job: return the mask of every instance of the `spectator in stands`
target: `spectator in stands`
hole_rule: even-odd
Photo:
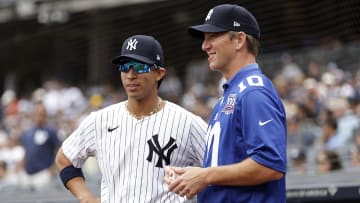
[[[55,169],[54,160],[56,151],[60,145],[60,141],[57,133],[57,129],[47,124],[47,113],[45,107],[41,103],[37,103],[35,107],[34,118],[35,122],[34,126],[29,129],[25,130],[22,135],[21,140],[25,150],[25,155],[24,159],[21,164],[25,168],[21,178],[22,186],[26,189],[31,189],[40,190],[45,188],[51,181],[55,173]]]
[[[17,179],[15,175],[9,171],[9,169],[8,165],[6,161],[0,160],[0,191],[1,191],[12,188],[17,188]]]
[[[353,133],[354,130],[360,126],[360,121],[359,116],[354,113],[351,108],[349,108],[348,100],[344,98],[335,98],[328,100],[328,105],[331,110],[332,110],[334,118],[336,119],[338,123],[338,127],[337,132],[339,136],[338,141],[340,146],[341,145],[346,145],[351,144]]]
[[[312,78],[316,80],[316,81],[320,81],[322,72],[324,68],[320,60],[316,59],[310,59],[307,63],[306,71],[306,75],[310,78]]]
[[[5,161],[1,161],[0,159],[0,181],[1,181],[6,177],[7,171],[7,166]]]
[[[283,53],[281,57],[282,65],[282,69],[280,73],[280,75],[284,78],[287,83],[296,81],[299,82],[302,80],[303,76],[304,75],[302,70],[300,69],[299,65],[295,63],[292,59],[291,55],[288,53]]]
[[[19,165],[23,159],[25,154],[24,148],[19,144],[19,138],[12,135],[11,137],[9,134],[4,144],[0,149],[0,161],[4,161],[6,163],[7,169],[7,183],[11,184],[12,185],[17,185],[19,181]]]
[[[341,159],[336,151],[328,150],[323,150],[318,153],[316,157],[317,168],[317,172],[320,173],[325,173],[333,171],[341,170],[343,168]]]
[[[183,89],[183,87],[181,81],[177,75],[176,76],[175,68],[170,67],[172,68],[167,69],[167,75],[162,82],[163,85],[159,87],[159,94],[166,98],[170,101],[177,103],[179,103],[182,95]]]
[[[314,113],[309,107],[303,104],[297,104],[298,110],[297,116],[299,128],[298,132],[301,138],[301,142],[302,146],[308,148],[313,147],[316,138],[320,133],[319,134],[320,128],[316,125]]]
[[[1,99],[1,106],[2,104],[3,112],[4,116],[13,116],[17,114],[18,112],[18,99],[15,91],[13,90],[7,90],[2,94]]]
[[[297,148],[289,151],[290,164],[290,168],[291,167],[289,171],[290,173],[299,174],[305,174],[307,171],[306,165],[307,163],[307,155],[305,150],[301,148]]]
[[[7,165],[5,161],[0,160],[0,190],[1,192],[2,188],[6,186],[7,184],[7,173],[8,175],[7,170]]]
[[[322,127],[322,134],[320,138],[320,145],[324,146],[322,147],[328,150],[335,150],[342,146],[340,144],[338,141],[339,137],[337,134],[337,130],[338,126],[336,119],[332,118],[330,118],[326,120]]]
[[[0,117],[0,150],[4,145],[5,147],[8,138],[8,134],[6,132],[2,121]]]
[[[85,111],[87,106],[88,106],[87,101],[79,87],[70,84],[70,82],[65,78],[61,78],[58,80],[60,87],[60,91],[61,102],[59,103],[60,107],[60,112],[65,119],[73,120],[77,118]]]
[[[352,152],[351,157],[352,165],[355,166],[360,166],[360,128],[359,128],[354,131],[353,144],[351,151]]]
[[[303,94],[303,89],[301,86],[304,76],[303,72],[298,65],[292,59],[291,55],[287,53],[284,53],[281,58],[282,58],[282,67],[280,72],[277,76],[282,79],[285,84],[286,84],[286,88],[288,89],[288,93],[286,96],[289,100],[298,101],[299,97]]]
[[[0,120],[1,122],[4,118],[4,115],[3,110],[4,110],[2,105],[0,103]]]

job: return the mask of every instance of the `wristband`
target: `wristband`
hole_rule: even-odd
[[[60,176],[61,180],[66,188],[68,189],[68,187],[66,185],[68,181],[76,177],[83,177],[81,178],[85,179],[81,168],[76,168],[72,165],[71,165],[64,168],[60,171]]]

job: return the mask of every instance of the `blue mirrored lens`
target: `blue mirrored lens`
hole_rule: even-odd
[[[147,73],[149,73],[151,69],[151,65],[137,62],[126,62],[128,63],[120,64],[119,66],[119,70],[122,72],[128,73],[131,68],[133,69],[136,74]]]

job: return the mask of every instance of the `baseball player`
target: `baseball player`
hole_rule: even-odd
[[[168,187],[163,181],[165,166],[170,165],[180,166],[201,165],[205,149],[206,142],[205,138],[207,125],[201,118],[187,111],[174,103],[161,99],[158,95],[158,88],[165,73],[163,52],[160,43],[151,36],[141,35],[136,35],[128,38],[124,41],[120,56],[115,57],[112,61],[119,69],[123,86],[127,93],[128,99],[92,113],[82,121],[80,125],[63,143],[57,154],[56,163],[59,170],[61,179],[67,189],[71,191],[80,202],[125,203],[139,203],[162,202],[181,203],[190,201],[173,193],[168,192]],[[102,175],[101,184],[101,195],[100,199],[90,192],[86,186],[84,177],[81,168],[89,156],[95,156]]]
[[[286,203],[285,181],[286,165],[286,118],[283,104],[271,81],[262,73],[256,60],[259,48],[260,29],[254,16],[246,9],[238,5],[222,4],[211,9],[205,19],[205,24],[189,27],[190,33],[203,39],[202,50],[207,53],[210,70],[220,71],[226,81],[223,87],[224,91],[222,96],[214,108],[209,122],[207,148],[202,168],[198,167],[170,168],[171,172],[176,173],[177,177],[174,181],[166,175],[165,180],[169,185],[169,190],[191,199],[196,193],[200,203],[221,203],[225,202],[240,203]]]

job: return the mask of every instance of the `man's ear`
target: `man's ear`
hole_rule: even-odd
[[[235,36],[234,37],[235,42],[237,43],[236,48],[238,50],[240,50],[246,43],[246,33],[242,32],[237,32]]]
[[[157,70],[157,79],[158,81],[165,77],[166,71],[166,69],[162,67],[161,68]]]

